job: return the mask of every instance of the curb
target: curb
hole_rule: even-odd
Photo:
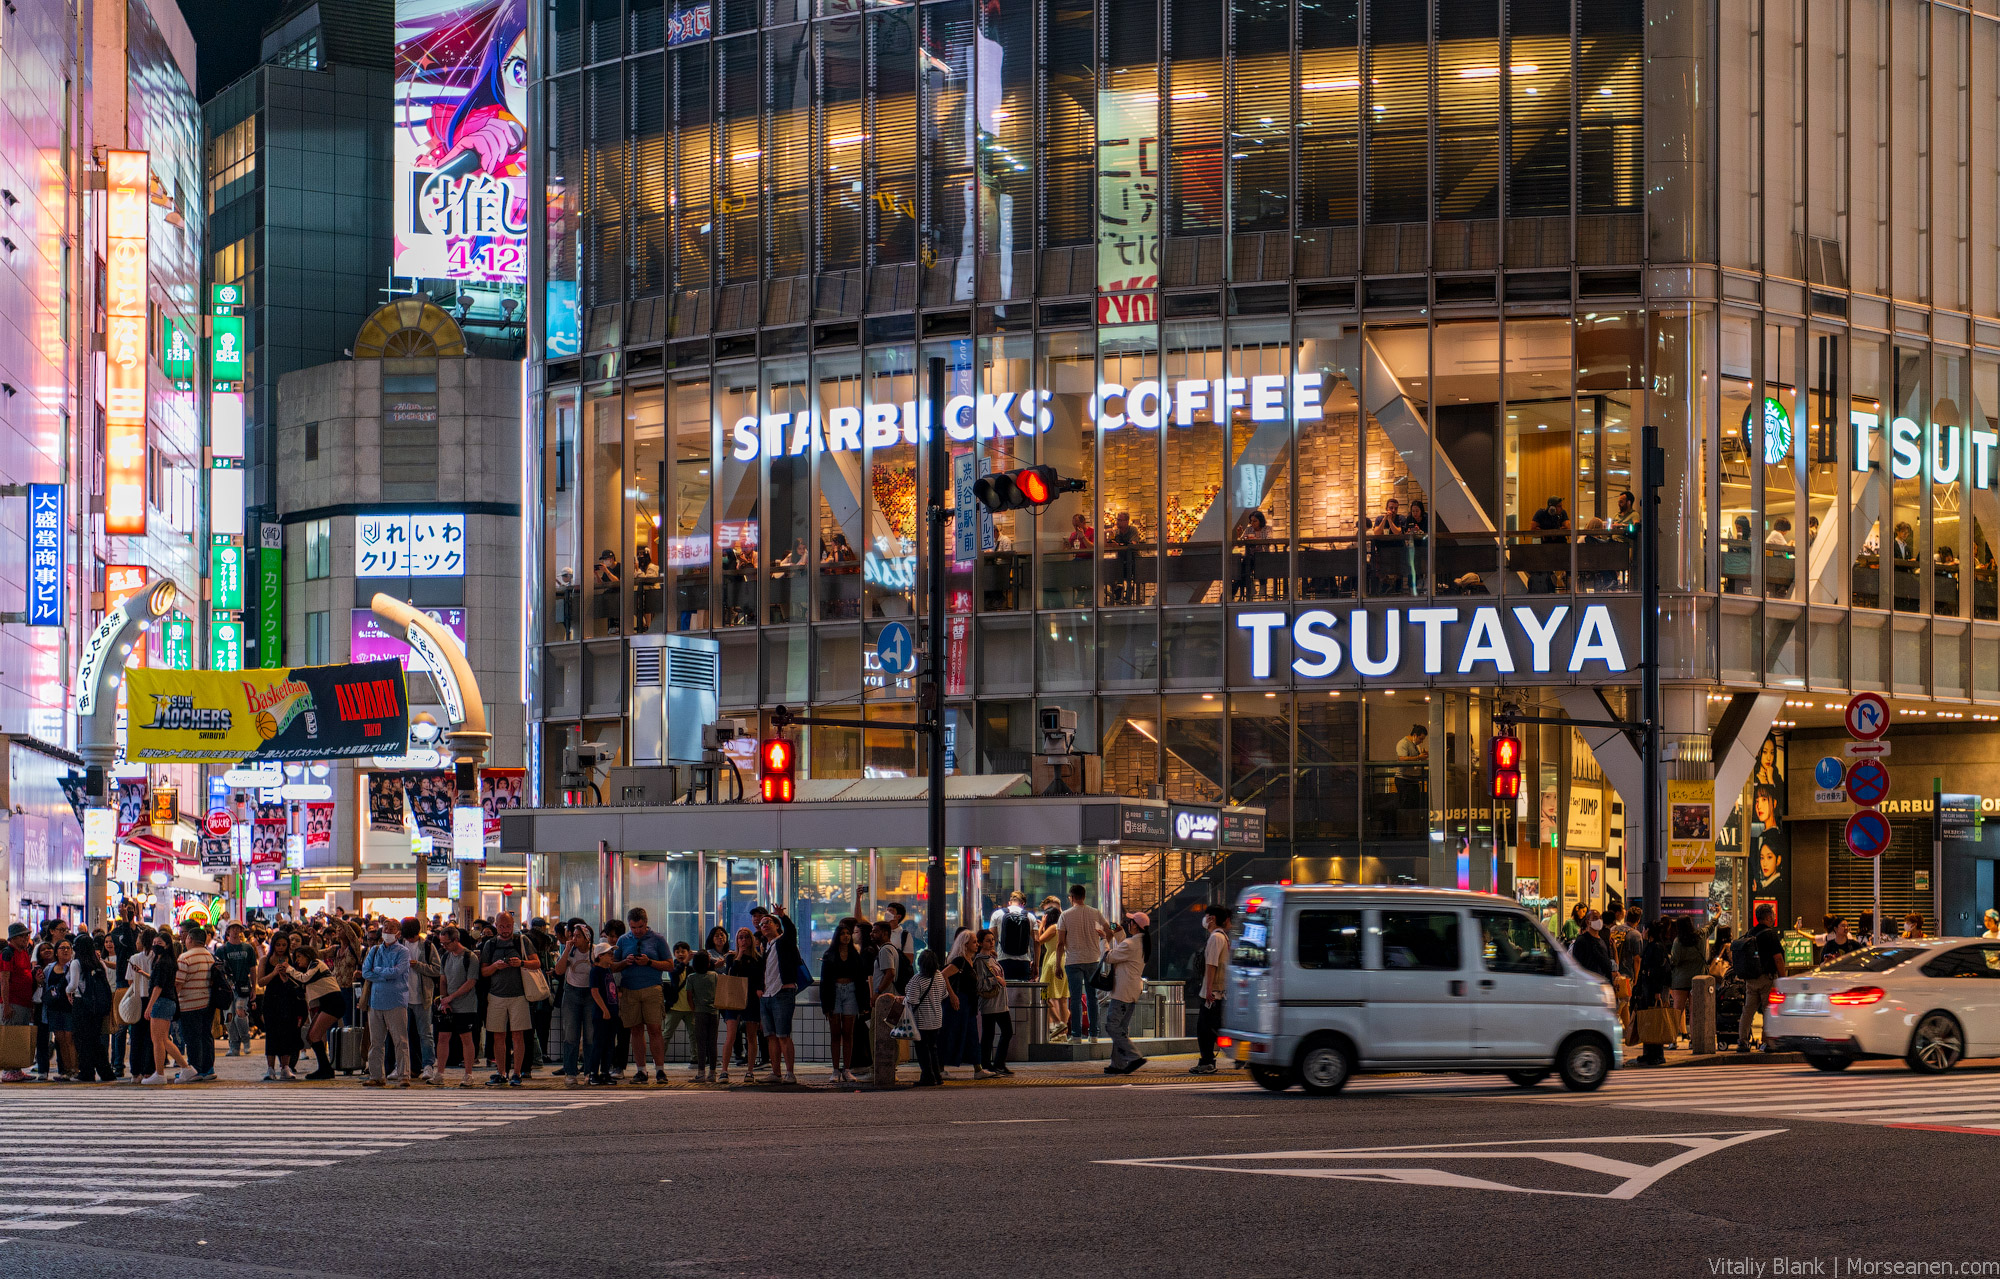
[[[1806,1064],[1805,1054],[1797,1052],[1765,1052],[1737,1053],[1732,1051],[1691,1056],[1678,1060],[1670,1060],[1662,1064],[1670,1068],[1690,1068],[1736,1066],[1768,1066]],[[1634,1063],[1628,1060],[1626,1068],[1631,1068]]]

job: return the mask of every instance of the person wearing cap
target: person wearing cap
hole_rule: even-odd
[[[1138,1053],[1129,1035],[1130,1022],[1142,991],[1142,973],[1145,960],[1145,931],[1151,921],[1145,913],[1135,911],[1126,914],[1118,926],[1102,926],[1102,935],[1110,944],[1103,959],[1112,969],[1113,982],[1105,1024],[1112,1043],[1112,1057],[1105,1074],[1131,1074],[1146,1064],[1148,1059]]]
[[[6,943],[0,945],[0,1026],[33,1026],[33,996],[35,985],[32,936],[27,924],[16,922],[9,926]],[[24,1070],[10,1069],[0,1074],[0,1082],[24,1082],[28,1077]]]

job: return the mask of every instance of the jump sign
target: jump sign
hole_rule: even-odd
[[[1890,708],[1885,699],[1877,693],[1863,692],[1852,696],[1845,710],[1845,723],[1851,737],[1864,741],[1872,741],[1881,737],[1887,732],[1890,722]]]
[[[1856,763],[1847,773],[1845,781],[1846,794],[1849,801],[1864,808],[1873,808],[1881,804],[1887,797],[1889,786],[1889,774],[1887,768],[1878,761],[1865,759]]]
[[[1850,850],[1859,858],[1876,858],[1884,852],[1890,841],[1890,822],[1878,810],[1870,808],[1858,811],[1846,822],[1845,837]]]

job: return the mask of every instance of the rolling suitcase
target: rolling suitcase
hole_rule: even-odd
[[[335,1071],[341,1074],[349,1075],[359,1072],[365,1065],[363,1028],[351,1026],[336,1026],[329,1029],[327,1039],[329,1057]]]

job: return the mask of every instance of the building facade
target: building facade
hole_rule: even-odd
[[[1038,708],[1070,709],[1111,793],[1266,810],[1268,851],[1211,861],[1122,856],[1124,904],[1190,904],[1264,877],[1496,886],[1559,912],[1638,888],[1623,851],[1641,785],[1638,756],[1618,734],[1531,725],[1520,803],[1494,810],[1484,760],[1502,707],[1545,718],[1638,718],[1640,428],[1655,426],[1663,453],[1659,621],[1669,782],[1707,786],[1713,811],[1668,868],[1668,899],[1683,908],[1826,910],[1842,849],[1781,898],[1745,853],[1784,841],[1788,733],[1835,723],[1850,691],[1880,690],[1917,721],[2000,699],[1994,444],[2000,435],[2000,26],[1992,5],[1856,0],[1752,6],[1655,0],[1346,0],[829,4],[541,5],[535,67],[545,240],[534,259],[530,405],[537,526],[529,569],[530,754],[552,804],[560,734],[627,742],[632,647],[661,632],[711,634],[721,645],[724,710],[763,724],[778,703],[882,721],[882,731],[815,727],[802,740],[813,779],[916,776],[913,689],[870,668],[881,627],[920,616],[924,450],[950,448],[958,479],[1039,462],[1088,484],[1040,511],[973,517],[956,492],[942,660],[961,773],[1028,772]],[[943,422],[928,421],[922,369],[945,362]]]

